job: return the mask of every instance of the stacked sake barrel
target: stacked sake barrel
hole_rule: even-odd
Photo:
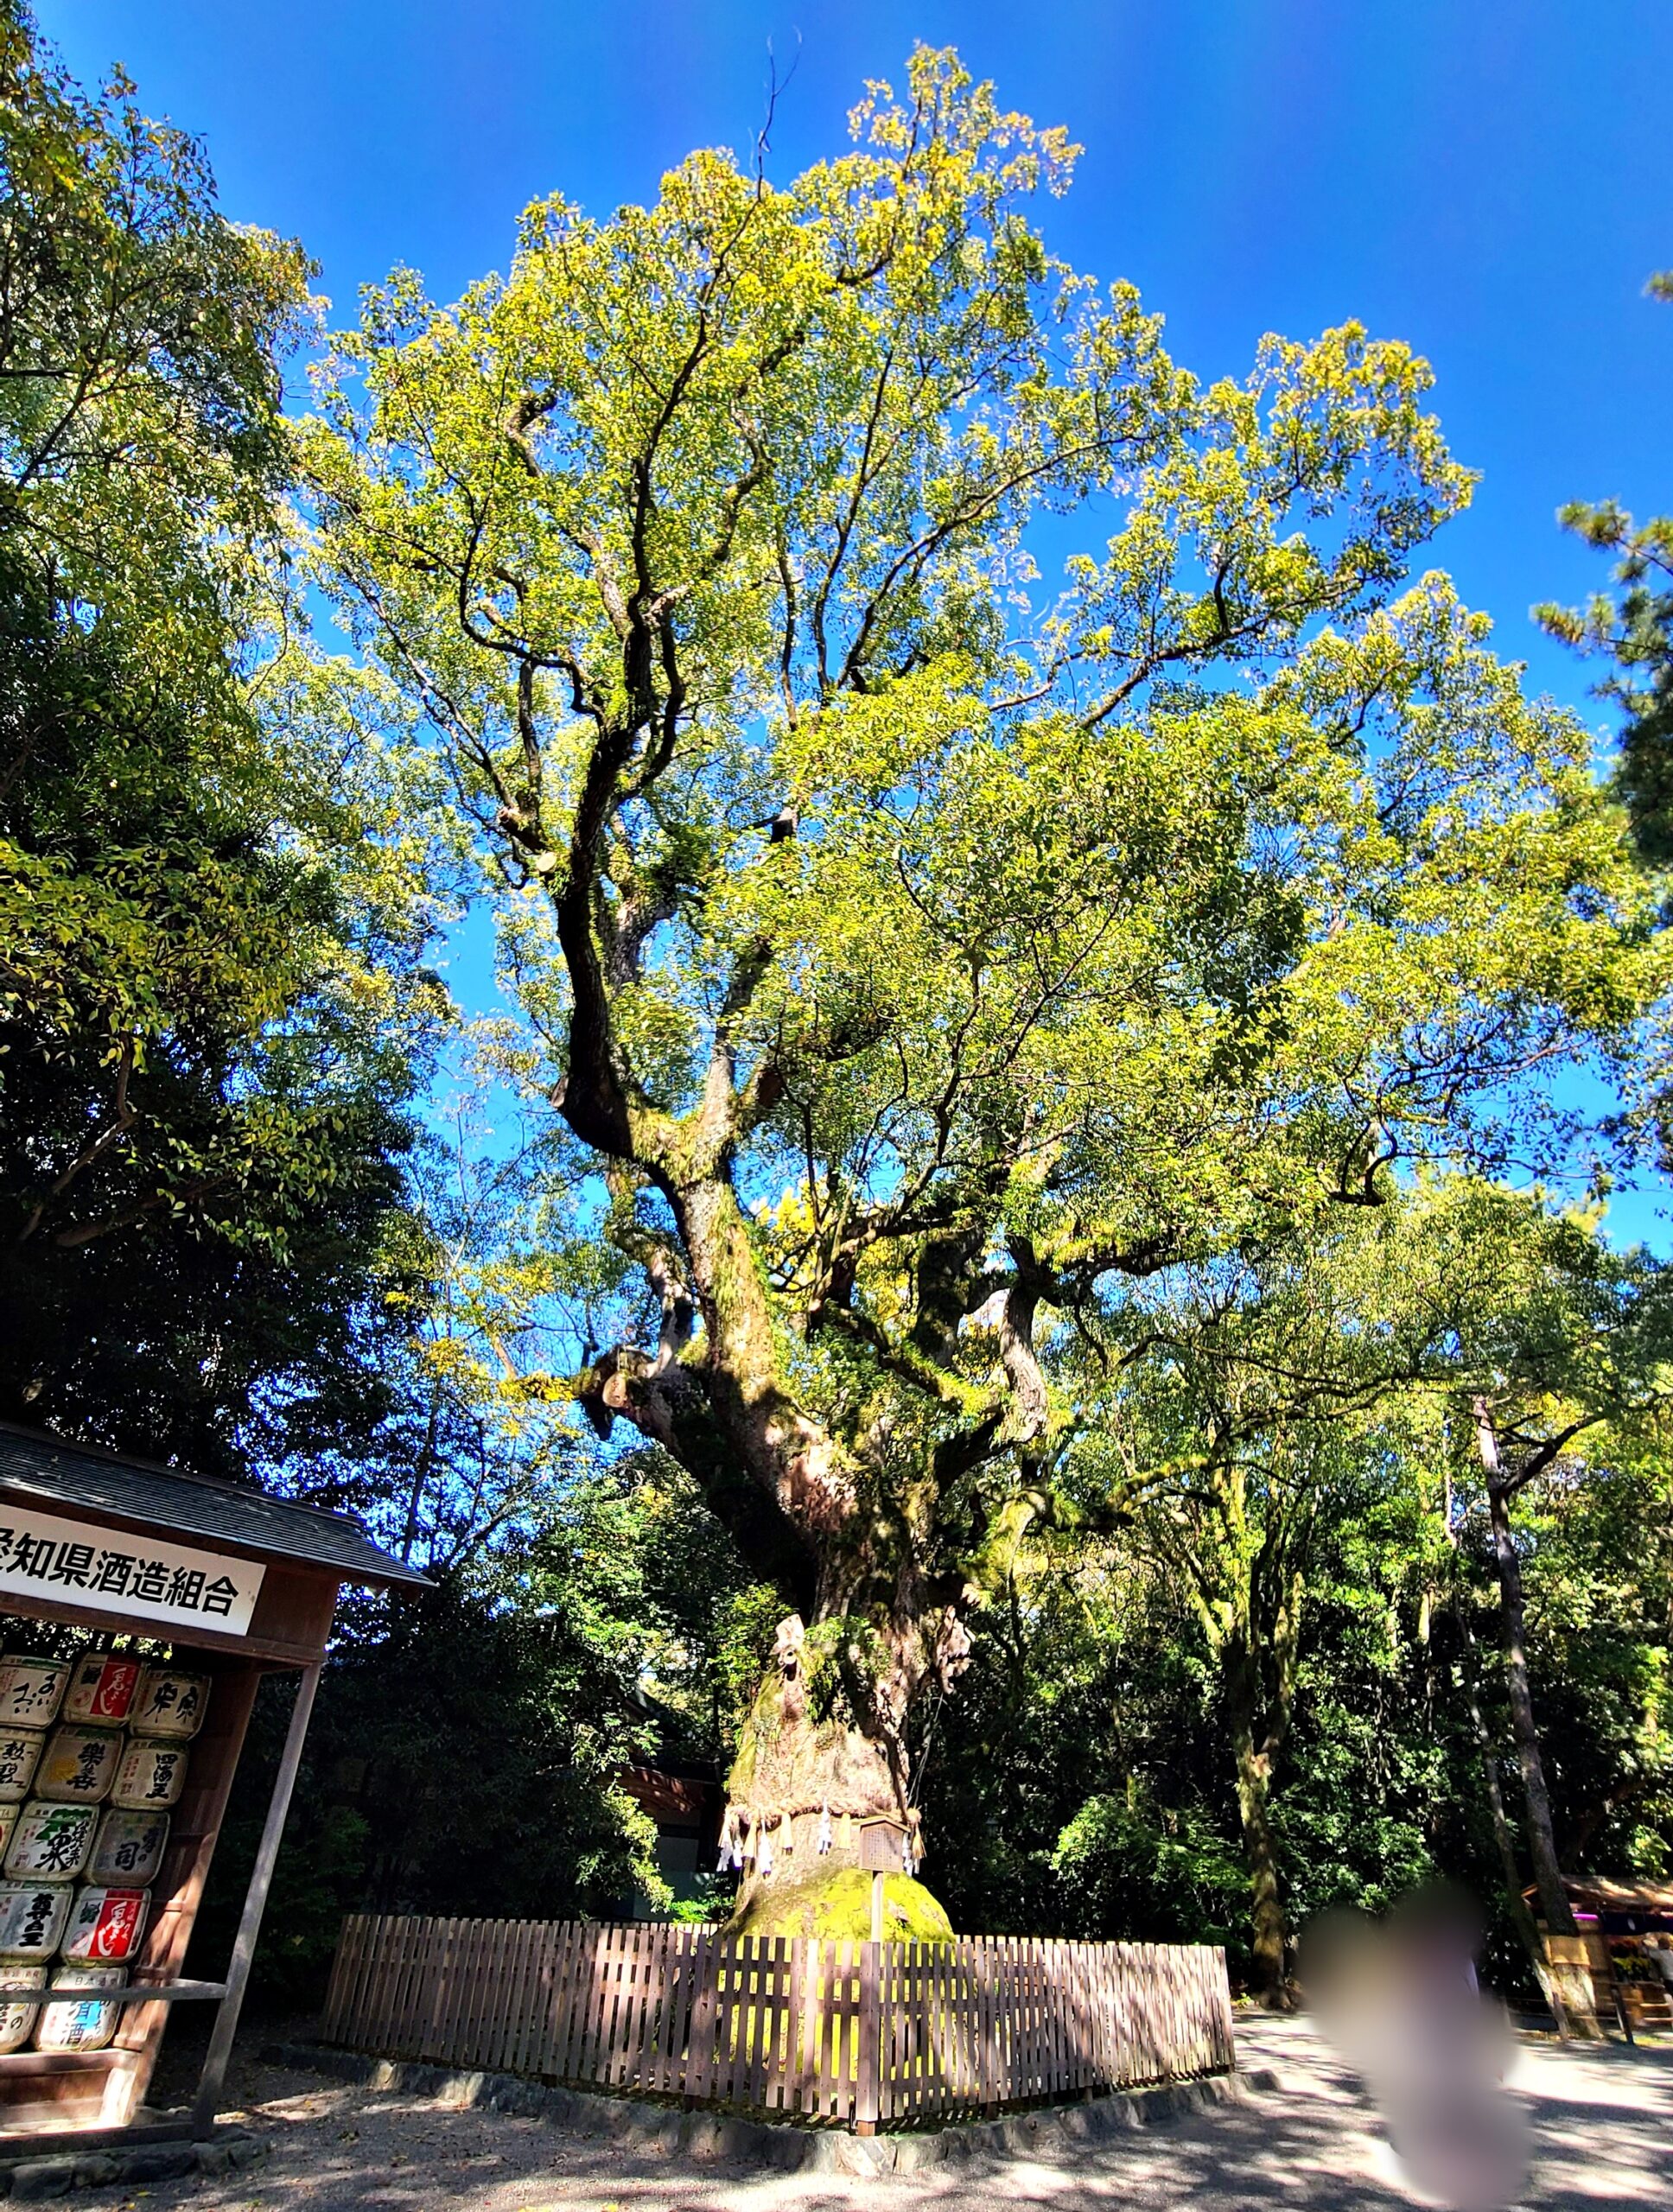
[[[32,2044],[42,2051],[87,2051],[106,2047],[115,2033],[120,2007],[90,1995],[84,2003],[41,2005],[31,1994],[49,1988],[92,1992],[124,1984],[145,1930],[155,1878],[169,1841],[171,1812],[184,1789],[190,1746],[207,1709],[211,1678],[92,1648],[62,1660],[8,1652],[0,1662],[0,2055]]]

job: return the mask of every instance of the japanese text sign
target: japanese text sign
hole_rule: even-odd
[[[177,1628],[200,1627],[232,1635],[246,1634],[265,1570],[261,1565],[126,1532],[102,1529],[7,1503],[0,1504],[0,1602],[15,1596],[54,1600],[104,1612],[121,1613]]]

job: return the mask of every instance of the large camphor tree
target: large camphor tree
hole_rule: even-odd
[[[1023,212],[1032,193],[1066,185],[1073,149],[1000,108],[945,53],[918,52],[903,96],[875,86],[853,116],[854,149],[781,188],[722,152],[699,152],[665,179],[658,202],[596,221],[557,197],[527,211],[511,269],[442,308],[399,272],[335,345],[305,446],[318,567],[368,654],[429,721],[493,886],[522,1079],[549,1115],[550,1167],[595,1197],[592,1230],[638,1286],[642,1321],[541,1386],[657,1443],[690,1473],[787,1612],[730,1785],[746,1925],[837,1924],[868,1815],[913,1830],[906,1722],[922,1688],[958,1673],[990,1565],[1023,1496],[1045,1489],[1077,1403],[1055,1378],[1059,1347],[1095,1340],[1124,1281],[1301,1232],[1318,1210],[1376,1201],[1403,1156],[1497,1157],[1537,1123],[1525,1084],[1593,1039],[1619,1046],[1658,985],[1647,899],[1570,720],[1526,700],[1441,575],[1405,582],[1413,553],[1469,494],[1425,406],[1425,365],[1349,325],[1307,345],[1265,340],[1248,378],[1203,386],[1174,364],[1130,286],[1100,290],[1053,258]]]

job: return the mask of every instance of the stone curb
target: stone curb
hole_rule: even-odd
[[[244,2131],[227,2131],[209,2140],[135,2144],[93,2152],[68,2152],[18,2162],[0,2171],[0,2193],[23,2201],[58,2198],[76,2188],[159,2183],[194,2176],[224,2176],[269,2153],[270,2145]]]
[[[377,2059],[323,2045],[287,2043],[266,2047],[259,2055],[269,2063],[314,2071],[360,2088],[431,2097],[459,2108],[476,2107],[552,2121],[576,2131],[669,2156],[747,2164],[780,2172],[902,2173],[954,2164],[1019,2157],[1038,2159],[1218,2107],[1250,2102],[1255,2094],[1277,2088],[1279,2077],[1271,2069],[1230,2073],[1137,2090],[1113,2092],[1083,2102],[1015,2113],[993,2120],[951,2125],[938,2130],[862,2138],[836,2128],[819,2129],[747,2119],[716,2109],[684,2110],[543,2084],[526,2077],[451,2069],[437,2064]]]

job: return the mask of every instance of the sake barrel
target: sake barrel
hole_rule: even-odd
[[[73,1895],[70,1885],[63,1883],[0,1881],[0,1961],[25,1964],[45,1963],[57,1952],[69,1914]]]
[[[39,2006],[22,1997],[22,1993],[44,1989],[48,1976],[47,1967],[0,1966],[0,2055],[8,2055],[23,2047],[35,2025]]]
[[[119,1726],[128,1719],[143,1675],[142,1663],[137,1659],[116,1656],[103,1649],[83,1653],[72,1668],[61,1715],[64,1719],[100,1726]]]
[[[47,1739],[44,1733],[0,1726],[0,1802],[15,1808],[29,1797]]]
[[[0,1657],[0,1728],[22,1727],[45,1730],[58,1718],[68,1681],[68,1662],[10,1652]]]
[[[91,1999],[84,2003],[41,2005],[35,2038],[35,2048],[42,2051],[85,2051],[102,2050],[111,2042],[120,2014],[120,2006]],[[96,1991],[124,1986],[127,1979],[126,1967],[80,1965],[61,1967],[52,1974],[51,1990]]]
[[[35,1778],[35,1794],[41,1799],[99,1804],[109,1795],[123,1755],[124,1739],[121,1732],[67,1723],[53,1730]]]
[[[170,1808],[178,1800],[184,1787],[188,1759],[188,1748],[181,1743],[137,1738],[129,1744],[122,1758],[111,1792],[111,1802],[125,1808],[148,1810]]]
[[[18,1816],[4,1860],[5,1874],[17,1879],[45,1878],[72,1879],[83,1873],[92,1849],[100,1815],[97,1805],[66,1803],[38,1799],[29,1802]]]
[[[139,1942],[149,1910],[149,1892],[145,1889],[92,1885],[78,1891],[60,1949],[66,1961],[118,1964],[129,1959]]]
[[[205,1719],[212,1682],[210,1676],[157,1666],[145,1668],[129,1721],[136,1733],[149,1737],[188,1739],[195,1735]]]
[[[170,1820],[168,1812],[133,1809],[113,1805],[104,1811],[87,1873],[92,1882],[143,1888],[150,1883],[158,1872],[169,1834]]]

